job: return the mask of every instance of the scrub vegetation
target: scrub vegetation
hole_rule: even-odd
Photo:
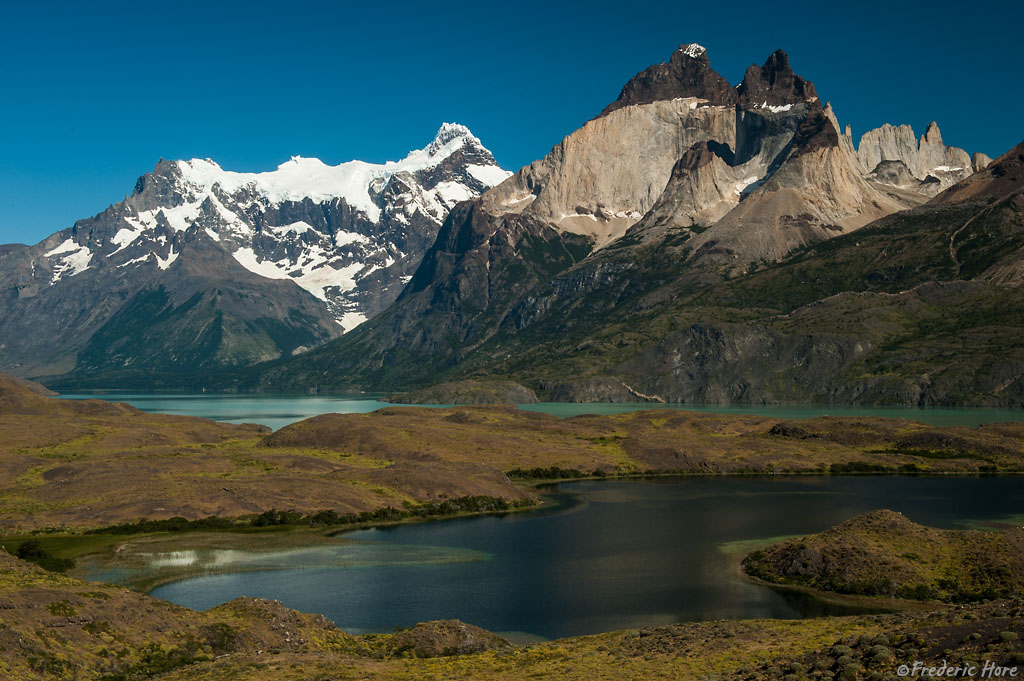
[[[1024,593],[1024,527],[1007,527],[1000,531],[946,530],[922,526],[893,511],[879,510],[857,517],[817,535],[792,539],[748,555],[742,565],[748,574],[772,583],[799,585],[839,593],[961,603],[1012,597]]]
[[[443,408],[389,407],[367,414],[326,414],[301,421],[273,433],[263,426],[226,424],[193,417],[146,414],[126,405],[92,400],[65,401],[39,395],[22,384],[0,377],[0,533],[10,536],[33,532],[140,532],[223,529],[286,524],[324,525],[507,510],[538,502],[532,484],[585,477],[653,475],[719,475],[881,473],[1007,473],[1024,471],[1024,424],[990,424],[977,427],[934,427],[902,419],[827,417],[792,422],[759,416],[656,410],[604,416],[583,415],[565,419],[500,405]]]

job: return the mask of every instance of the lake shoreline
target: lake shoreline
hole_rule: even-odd
[[[79,554],[84,559],[105,552],[116,559],[106,561],[101,570],[109,570],[132,565],[130,561],[120,563],[115,557],[131,555],[125,548],[163,553],[191,551],[210,546],[265,553],[283,550],[301,549],[345,542],[347,536],[357,532],[380,529],[387,530],[417,525],[438,525],[437,521],[494,517],[556,510],[561,502],[552,498],[554,494],[572,493],[571,484],[567,489],[560,487],[566,483],[634,483],[646,480],[658,483],[699,479],[732,479],[772,481],[791,477],[795,480],[863,477],[845,474],[841,475],[784,476],[746,475],[727,476],[719,475],[627,476],[608,479],[537,480],[518,483],[541,492],[541,502],[535,505],[487,513],[462,513],[445,516],[414,517],[384,522],[380,521],[333,527],[281,526],[270,528],[251,528],[245,531],[225,530],[111,536],[102,552]],[[731,544],[743,545],[741,550],[720,549],[728,556],[727,569],[734,578],[774,590],[786,590],[804,595],[826,606],[857,609],[865,614],[943,608],[944,604],[834,594],[800,586],[776,584],[760,580],[745,573],[739,565],[745,555],[759,546],[781,541],[785,537],[767,537],[763,540],[747,540]],[[217,569],[183,567],[158,574],[140,575],[119,583],[138,592],[149,594],[158,588],[191,579],[226,574],[242,574],[291,569],[287,567],[264,568],[254,567],[228,567]],[[85,570],[75,570],[71,574],[86,579],[98,569],[93,565]],[[958,476],[964,479],[998,478],[1006,476],[992,475]],[[942,479],[949,475],[937,476],[885,476],[892,478],[912,477]],[[77,535],[81,537],[94,537],[98,535]]]
[[[890,614],[902,612],[924,612],[948,610],[956,605],[939,601],[919,601],[906,599],[838,593],[799,585],[774,583],[751,575],[742,569],[742,563],[749,553],[731,553],[729,560],[729,569],[738,577],[750,583],[777,591],[784,591],[809,597],[822,604],[862,610],[861,614]],[[761,547],[771,546],[771,543],[764,543]],[[822,615],[826,617],[834,617],[838,615]]]
[[[227,531],[205,533],[219,542],[233,535],[240,535],[266,552],[282,546],[298,548],[346,541],[347,535],[372,529],[399,530],[441,528],[445,523],[426,522],[434,520],[457,520],[472,521],[459,531],[458,527],[442,530],[441,535],[451,536],[451,530],[457,530],[454,536],[461,536],[468,531],[478,533],[488,527],[495,528],[494,522],[481,526],[476,525],[477,520],[484,520],[483,516],[519,516],[526,519],[535,514],[517,513],[521,510],[539,511],[557,509],[561,504],[569,513],[554,513],[553,518],[578,517],[585,516],[588,509],[602,506],[613,499],[604,497],[606,489],[624,491],[635,499],[655,499],[664,498],[664,492],[676,489],[676,485],[668,483],[680,482],[696,491],[700,500],[707,491],[703,484],[691,485],[700,482],[692,476],[676,476],[674,482],[662,477],[648,480],[652,485],[646,488],[640,487],[644,482],[633,477],[628,479],[579,481],[586,487],[573,490],[572,484],[545,490],[544,503],[531,507],[498,514],[462,514],[458,516],[405,519],[401,521],[368,523],[357,527],[332,528],[280,527],[244,533],[236,533]],[[823,612],[795,616],[789,615],[781,617],[777,614],[765,614],[764,610],[734,611],[724,616],[700,616],[694,619],[677,619],[678,626],[687,627],[711,626],[715,621],[730,629],[737,626],[743,626],[744,621],[760,620],[774,629],[798,626],[797,622],[805,622],[812,627],[841,627],[840,623],[855,618],[882,616],[895,613],[904,613],[908,616],[921,616],[931,612],[940,613],[948,610],[949,606],[942,603],[905,601],[864,597],[847,597],[800,587],[784,588],[749,577],[738,568],[743,555],[752,548],[755,542],[767,543],[778,538],[756,533],[774,529],[774,522],[767,519],[740,529],[731,531],[732,537],[741,537],[749,529],[748,537],[764,536],[764,540],[750,539],[729,541],[732,551],[727,560],[713,563],[722,565],[729,575],[722,575],[719,579],[728,579],[730,584],[749,584],[764,592],[777,593],[783,591],[805,595],[808,599],[798,599],[803,604],[809,599],[822,604]],[[729,481],[741,483],[737,488],[727,483],[726,476],[700,476],[704,481],[713,482],[719,499],[736,499],[738,504],[752,492],[763,492],[769,495],[757,504],[775,505],[774,496],[781,492],[791,498],[793,490],[804,489],[813,493],[820,488],[816,480],[822,483],[844,483],[839,486],[847,490],[847,494],[858,489],[872,489],[874,480],[885,480],[873,475],[870,481],[860,476],[841,475],[837,476],[823,476],[793,476],[789,483],[780,489],[774,490],[764,486],[777,481],[781,476],[757,476],[760,480],[751,480],[751,476],[729,477]],[[605,620],[601,626],[576,634],[553,634],[543,629],[533,629],[514,619],[507,620],[514,626],[498,628],[493,621],[480,620],[480,614],[471,606],[463,615],[460,610],[450,611],[428,609],[432,616],[417,617],[415,621],[424,621],[441,617],[458,617],[464,621],[483,626],[493,631],[512,630],[526,631],[556,643],[561,640],[584,640],[580,637],[604,636],[652,627],[658,631],[664,630],[658,618],[641,617],[637,619],[639,613],[645,612],[642,608],[625,612],[621,618]],[[344,618],[339,619],[331,610],[333,597],[329,597],[323,588],[314,586],[309,589],[311,594],[323,594],[311,602],[296,602],[286,594],[276,594],[246,588],[233,594],[225,594],[225,599],[234,598],[242,593],[261,598],[270,598],[283,601],[290,608],[309,613],[320,613],[336,622],[339,629],[352,632],[390,631],[395,625],[410,626],[414,620],[393,619],[386,627],[368,626],[359,622]],[[192,543],[204,533],[195,532],[166,533],[162,536],[129,537],[119,536],[108,538],[114,540],[108,550],[115,552],[120,544],[140,539],[150,543],[159,539],[159,544],[148,544],[138,549],[146,552],[167,551],[184,548]],[[163,593],[158,587],[177,583],[195,577],[219,576],[217,572],[198,570],[191,574],[165,575],[161,579],[153,581],[141,590],[138,584],[134,587],[157,598],[180,604],[196,614],[206,613],[220,601],[198,607],[186,601],[178,600],[173,594]],[[947,476],[888,476],[889,489],[923,490],[967,488],[968,478],[958,481],[948,480]],[[234,572],[241,584],[255,583],[280,570],[236,569],[223,572]],[[417,532],[411,535],[404,531],[389,540],[385,537],[374,539],[362,535],[357,541],[379,542],[403,544],[410,541],[409,537],[429,537],[438,534]],[[1006,483],[993,489],[984,479],[999,481],[1002,476],[969,476],[976,483],[973,489],[983,490],[1007,489]],[[357,575],[378,572],[377,567],[366,571],[335,573],[342,583],[347,579],[342,575],[351,575],[360,581],[366,578]],[[986,517],[992,519],[1002,517],[999,513],[984,515],[965,513],[964,519]],[[401,572],[390,578],[383,578],[385,584],[391,579],[400,578],[405,584],[405,578],[397,575],[414,574],[411,572]],[[678,582],[678,588],[687,589],[700,583]],[[551,481],[535,481],[537,488],[550,487]],[[468,549],[476,546],[456,540],[451,546],[464,546]],[[289,581],[304,579],[297,574],[282,579]],[[734,518],[749,515],[733,511]],[[923,487],[911,479],[919,478],[921,483],[928,483]],[[568,497],[557,498],[552,495],[567,493]],[[101,584],[94,583],[95,588],[110,588]],[[685,579],[686,572],[679,573],[679,579]],[[195,587],[190,584],[183,589],[190,591]],[[202,591],[202,580],[195,582]],[[734,550],[743,544],[746,550]],[[835,485],[827,484],[824,489],[831,489]],[[391,569],[387,566],[383,566],[385,574]],[[407,596],[415,600],[414,591]],[[581,503],[572,500],[579,495]],[[735,591],[737,587],[729,587],[728,592]],[[905,480],[909,484],[894,484]],[[540,524],[547,525],[550,521],[544,520]],[[268,545],[267,540],[273,541],[275,545]],[[435,543],[428,540],[421,543],[430,544]],[[864,484],[856,484],[859,478]],[[833,504],[823,499],[822,503]],[[691,498],[686,494],[681,498]],[[856,613],[850,608],[857,608]],[[471,566],[478,563],[467,563]],[[816,621],[820,624],[809,624]]]
[[[565,490],[544,490],[566,484],[585,482],[622,482],[715,479],[776,480],[787,478],[884,477],[981,479],[1024,476],[1024,471],[987,473],[931,472],[852,472],[834,473],[810,471],[770,473],[708,473],[686,472],[631,474],[550,479],[544,478],[516,480],[516,485],[539,493],[538,503],[497,511],[461,512],[446,515],[410,516],[394,520],[378,520],[331,526],[283,525],[261,528],[240,524],[236,527],[220,529],[190,529],[174,532],[142,532],[134,534],[111,534],[102,532],[109,527],[91,529],[75,533],[26,533],[0,536],[0,546],[10,545],[16,547],[25,540],[63,540],[64,547],[53,554],[57,558],[89,559],[102,554],[98,552],[78,552],[75,542],[94,543],[101,537],[111,538],[104,545],[116,544],[127,545],[136,541],[155,538],[175,539],[164,548],[169,551],[188,551],[196,548],[195,538],[203,539],[209,536],[247,538],[258,536],[269,542],[259,550],[268,552],[284,548],[309,548],[323,543],[315,537],[332,539],[356,532],[473,518],[545,511],[558,505],[550,500],[550,494]],[[734,561],[736,572],[747,580],[761,585],[822,596],[819,600],[855,605],[870,597],[849,596],[818,591],[807,587],[771,583],[751,576],[740,569],[740,563],[748,551],[741,554],[729,553],[731,569]],[[200,576],[244,572],[239,570],[226,569],[210,571],[183,571],[179,574],[129,581],[119,585],[147,594],[159,587]],[[280,541],[296,533],[308,537],[310,541],[297,544],[291,541]],[[69,574],[89,581],[87,573],[73,569]],[[224,519],[242,522],[246,517]],[[105,568],[118,568],[117,563],[110,563]]]
[[[310,548],[328,543],[317,539],[335,539],[354,532],[479,517],[498,516],[549,509],[553,504],[542,502],[534,505],[517,507],[499,511],[463,512],[447,515],[423,517],[415,516],[392,520],[317,527],[305,525],[281,525],[265,528],[240,526],[228,529],[191,529],[178,532],[144,532],[133,534],[76,533],[72,534],[57,533],[21,534],[0,536],[0,546],[13,553],[22,542],[29,540],[41,540],[45,548],[49,540],[64,540],[65,547],[53,553],[54,557],[88,561],[106,553],[101,551],[78,552],[75,545],[76,539],[94,546],[101,537],[108,540],[99,542],[103,549],[113,547],[116,555],[135,541],[171,539],[162,548],[169,552],[194,550],[202,547],[195,540],[228,539],[224,544],[231,545],[234,538],[241,544],[248,544],[244,540],[258,537],[264,541],[256,552],[270,552],[286,548],[297,549]],[[116,584],[147,595],[158,587],[199,576],[245,572],[262,571],[258,569],[241,570],[227,568],[220,570],[183,570],[179,573],[131,580]],[[66,574],[88,581],[97,581],[89,577],[97,571],[73,568]],[[126,566],[114,561],[103,566],[105,571]],[[298,543],[290,540],[298,534],[309,539]]]

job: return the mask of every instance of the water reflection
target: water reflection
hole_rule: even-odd
[[[850,603],[842,603],[830,600],[823,600],[808,592],[778,587],[769,587],[780,596],[788,604],[804,616],[810,618],[816,617],[857,615],[861,614],[894,612],[894,610],[882,607],[876,604],[868,605],[857,605]]]
[[[793,591],[782,592],[744,580],[736,569],[736,556],[723,552],[722,546],[748,546],[752,540],[817,532],[871,509],[889,508],[903,512],[914,521],[940,527],[954,527],[961,521],[1011,517],[1024,507],[1024,488],[1019,478],[779,477],[768,479],[692,479],[569,483],[554,491],[555,506],[540,512],[442,521],[346,534],[362,551],[388,551],[388,560],[374,561],[365,553],[361,564],[310,562],[308,553],[296,552],[265,559],[284,569],[267,572],[213,575],[162,586],[152,594],[200,610],[242,595],[275,598],[296,609],[325,614],[343,628],[355,632],[386,631],[432,619],[458,618],[494,631],[519,631],[550,638],[674,622],[726,618],[780,617],[789,618],[834,614],[843,606],[826,605]],[[409,552],[427,551],[405,564],[395,559]],[[456,555],[487,555],[487,559],[450,561]]]

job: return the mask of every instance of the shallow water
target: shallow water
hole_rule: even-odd
[[[695,620],[764,617],[790,618],[846,613],[842,610],[745,581],[730,567],[729,544],[753,539],[814,533],[872,509],[889,508],[903,512],[914,521],[938,527],[965,527],[992,520],[1019,520],[1024,507],[1024,480],[1018,477],[947,478],[925,477],[779,477],[730,479],[722,478],[567,483],[552,489],[555,507],[535,512],[451,520],[358,531],[343,535],[357,547],[342,550],[374,558],[346,564],[331,560],[336,547],[317,547],[272,555],[235,556],[238,572],[192,578],[156,588],[152,595],[203,610],[242,595],[278,599],[294,609],[322,613],[350,632],[382,632],[432,619],[457,618],[494,631],[517,631],[548,638]],[[265,559],[281,569],[248,573],[245,569],[266,569]]]

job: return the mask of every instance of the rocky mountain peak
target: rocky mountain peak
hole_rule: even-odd
[[[941,145],[943,142],[940,129],[936,121],[932,120],[927,127],[926,131],[921,141],[921,144]]]
[[[690,43],[679,47],[676,53],[678,55],[680,54],[695,59],[703,57],[706,59],[706,48],[703,46],[696,43]]]
[[[743,81],[738,89],[741,104],[752,106],[763,105],[776,106],[799,103],[819,97],[812,83],[795,74],[791,68],[788,55],[782,50],[777,50],[768,57],[763,66],[752,65],[747,69]]]
[[[617,100],[604,109],[600,115],[604,116],[623,107],[681,98],[696,98],[706,100],[711,104],[732,106],[736,101],[736,93],[727,80],[711,68],[706,48],[695,43],[681,45],[673,54],[668,63],[656,64],[638,73],[624,86]]]
[[[462,144],[473,143],[480,146],[480,140],[473,135],[467,126],[456,123],[449,123],[445,122],[440,127],[434,139],[428,146],[426,150],[430,156],[436,156],[442,151],[451,148],[461,146]],[[453,142],[458,142],[458,144],[453,144]]]
[[[887,175],[884,168],[878,168],[879,164],[886,161],[901,161],[920,184],[917,190],[930,196],[962,180],[980,168],[985,159],[973,158],[963,149],[945,145],[938,124],[933,120],[927,127],[925,134],[918,138],[910,125],[893,126],[888,124],[864,133],[856,150],[857,161],[862,172],[880,178]]]
[[[972,156],[972,164],[975,171],[980,171],[985,169],[992,163],[992,159],[987,155],[981,152],[975,152]]]

